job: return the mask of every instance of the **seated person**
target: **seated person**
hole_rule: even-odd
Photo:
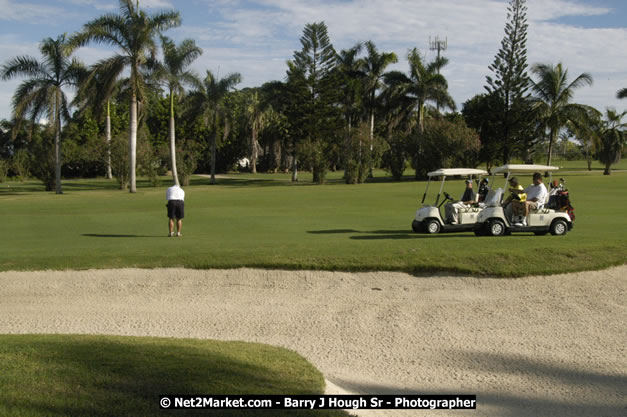
[[[548,202],[545,207],[551,209],[558,209],[560,204],[559,203],[559,195],[563,190],[563,186],[558,180],[554,180],[551,184],[551,190],[549,193],[549,198]]]
[[[466,180],[465,182],[466,186],[465,190],[460,201],[456,202],[450,202],[445,205],[446,220],[453,224],[458,223],[458,213],[459,209],[462,209],[470,206],[474,204],[476,196],[473,189],[472,180]]]
[[[489,181],[488,178],[484,178],[479,184],[479,187],[477,192],[478,196],[478,203],[484,203],[485,200],[488,193],[490,189],[488,185]]]
[[[507,199],[503,203],[504,211],[507,218],[512,220],[515,224],[521,223],[522,219],[519,219],[521,210],[519,205],[513,203],[517,203],[526,199],[526,195],[524,192],[523,188],[519,183],[516,177],[511,177],[508,181],[510,186],[509,190],[510,194]]]
[[[548,192],[542,181],[542,175],[537,172],[533,174],[533,184],[523,190],[526,195],[526,199],[517,202],[513,202],[513,208],[514,212],[521,212],[524,217],[522,220],[522,225],[526,225],[526,218],[528,215],[530,210],[536,210],[542,208],[547,198]]]

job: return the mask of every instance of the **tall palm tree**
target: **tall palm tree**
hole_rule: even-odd
[[[71,37],[71,47],[77,47],[84,46],[91,42],[107,44],[119,48],[120,52],[112,57],[101,61],[97,65],[99,70],[109,74],[112,79],[118,79],[120,75],[126,68],[130,68],[130,118],[129,125],[130,193],[136,193],[136,148],[138,121],[138,100],[144,97],[145,81],[141,70],[157,52],[155,37],[163,31],[180,25],[181,20],[178,11],[159,12],[149,15],[139,8],[139,3],[132,0],[120,0],[120,14],[106,14],[85,24],[83,30]]]
[[[55,137],[55,177],[57,194],[62,194],[61,177],[61,137],[62,120],[70,120],[69,104],[63,89],[67,87],[76,88],[86,76],[87,72],[83,64],[71,56],[66,47],[67,40],[65,34],[54,39],[48,38],[43,40],[39,49],[44,60],[40,62],[35,58],[27,56],[19,56],[10,60],[1,67],[1,76],[5,81],[20,76],[29,78],[20,84],[14,95],[12,104],[14,117],[19,123],[25,118],[30,118],[31,124],[35,125],[41,117],[46,117]]]
[[[569,83],[567,69],[563,67],[561,62],[554,66],[547,64],[535,64],[531,70],[534,75],[538,77],[538,81],[532,80],[532,88],[534,95],[533,106],[545,131],[548,130],[549,138],[547,165],[551,165],[552,149],[560,131],[569,122],[577,122],[585,119],[592,110],[591,107],[571,102],[576,89],[586,85],[592,85],[593,80],[590,74],[582,73]]]
[[[618,113],[615,109],[607,109],[599,137],[600,141],[599,154],[599,159],[605,166],[604,175],[611,175],[611,165],[620,161],[626,137],[627,123],[622,121],[627,112]]]
[[[175,134],[175,126],[174,107],[175,97],[180,98],[184,92],[183,84],[198,86],[200,82],[192,71],[188,68],[194,60],[202,54],[202,49],[196,46],[194,40],[189,39],[185,40],[178,46],[172,41],[166,37],[162,36],[163,63],[156,63],[155,75],[157,79],[163,82],[168,91],[170,100],[170,113],[169,132],[170,154],[173,180],[176,185],[180,185],[177,172],[176,159]]]
[[[225,97],[237,84],[241,82],[241,75],[238,73],[232,73],[221,79],[217,79],[211,71],[207,70],[206,77],[196,90],[190,93],[187,106],[199,115],[202,121],[211,131],[211,178],[210,183],[215,185],[215,173],[217,142],[217,136],[221,127],[224,126],[223,133],[224,138],[228,137],[229,127],[227,113],[227,109],[224,102]]]
[[[444,107],[455,110],[455,102],[447,91],[448,84],[444,76],[440,74],[440,70],[449,62],[445,57],[439,57],[426,65],[418,50],[414,47],[407,55],[409,66],[409,76],[396,70],[385,75],[385,79],[388,90],[387,95],[393,96],[395,101],[401,105],[401,112],[404,118],[410,118],[414,113],[417,117],[419,135],[415,144],[417,154],[420,144],[420,139],[424,133],[426,102],[432,101]],[[420,175],[418,166],[416,168],[416,179]]]
[[[107,145],[105,159],[106,171],[105,175],[107,179],[112,179],[111,156],[111,101],[115,95],[119,92],[122,87],[123,82],[115,79],[115,77],[111,78],[111,74],[103,71],[99,71],[98,65],[94,65],[89,70],[89,75],[85,81],[81,85],[78,93],[74,101],[77,105],[81,114],[90,107],[94,109],[94,113],[100,115],[104,113],[105,123],[105,140]]]
[[[381,87],[386,68],[391,64],[395,63],[399,60],[394,52],[387,53],[378,51],[375,45],[372,41],[368,41],[364,44],[367,54],[361,61],[361,70],[365,76],[364,80],[365,84],[365,93],[366,97],[365,101],[369,111],[370,125],[370,143],[371,152],[373,147],[375,111],[378,103],[377,94]],[[370,168],[370,176],[372,176],[372,165]]]
[[[365,74],[360,71],[361,62],[357,57],[364,45],[360,43],[347,50],[342,50],[338,55],[338,64],[336,68],[342,81],[341,84],[341,105],[343,109],[349,133],[351,131],[353,122],[360,110],[362,101],[360,96],[362,84],[362,79]]]
[[[250,152],[251,155],[250,162],[251,169],[253,174],[256,174],[256,166],[260,147],[258,139],[259,133],[264,130],[271,115],[271,108],[264,108],[259,98],[256,90],[249,95],[245,112],[246,112],[248,125],[251,129]]]
[[[361,70],[365,76],[365,87],[366,103],[369,112],[370,126],[370,135],[372,140],[374,133],[374,125],[375,111],[377,104],[377,93],[381,88],[385,70],[389,65],[397,62],[398,58],[394,52],[388,53],[378,51],[375,45],[371,40],[364,44],[368,55],[361,60]]]
[[[407,104],[407,113],[410,114],[415,111],[418,117],[419,134],[424,134],[425,106],[428,101],[432,101],[444,107],[455,110],[455,102],[447,91],[448,85],[446,78],[438,72],[449,62],[446,58],[440,57],[429,63],[425,64],[418,50],[414,48],[408,52],[407,58],[409,63],[409,76],[399,71],[393,71],[385,75],[386,84],[393,94],[404,97]]]
[[[617,98],[620,99],[627,98],[627,88],[623,88],[617,92]]]

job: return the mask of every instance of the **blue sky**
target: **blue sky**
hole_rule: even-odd
[[[449,89],[460,109],[462,103],[476,94],[484,91],[485,77],[503,38],[508,0],[186,0],[140,0],[140,6],[151,11],[174,8],[181,12],[183,26],[165,33],[177,41],[193,38],[205,52],[193,65],[200,74],[209,69],[220,73],[239,72],[244,77],[240,87],[257,86],[266,81],[284,79],[287,61],[300,46],[299,40],[305,23],[326,21],[331,40],[337,50],[348,48],[360,41],[372,40],[381,51],[396,51],[400,62],[389,69],[407,71],[405,56],[410,48],[417,47],[431,60],[435,54],[428,49],[429,37],[439,36],[448,38],[448,49],[445,53],[450,62],[443,72],[449,82]],[[528,63],[562,63],[568,68],[571,79],[583,72],[591,73],[595,85],[579,90],[574,99],[602,110],[609,106],[623,111],[627,106],[627,101],[615,99],[616,91],[627,86],[627,0],[528,0]],[[118,12],[118,0],[0,0],[0,63],[18,55],[38,56],[38,43],[41,39],[79,30],[85,22],[105,13]],[[20,80],[0,81],[0,119],[10,117],[10,99]],[[99,45],[91,45],[76,53],[85,63],[90,64],[109,55],[111,51]]]

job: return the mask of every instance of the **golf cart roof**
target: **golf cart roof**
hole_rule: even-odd
[[[455,176],[476,175],[488,175],[487,171],[478,169],[462,168],[443,168],[427,173],[428,177],[441,176]]]
[[[492,170],[493,173],[514,172],[540,172],[555,171],[559,170],[559,167],[553,166],[540,165],[526,164],[507,164]]]

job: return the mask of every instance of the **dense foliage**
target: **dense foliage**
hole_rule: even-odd
[[[488,168],[515,159],[537,163],[546,154],[548,164],[554,152],[567,159],[586,157],[589,167],[594,157],[611,166],[623,153],[625,124],[602,119],[599,111],[573,102],[573,90],[593,82],[585,72],[570,82],[565,65],[537,64],[531,67],[535,80],[527,76],[527,9],[525,0],[510,0],[504,37],[486,78],[486,92],[467,100],[458,114],[448,90],[448,82],[440,70],[449,62],[444,56],[428,61],[416,47],[407,52],[408,71],[386,71],[398,59],[394,52],[380,51],[371,39],[339,52],[335,51],[325,22],[309,23],[304,28],[300,48],[287,63],[285,81],[272,81],[255,88],[236,89],[242,78],[237,72],[221,77],[207,70],[202,78],[188,69],[202,51],[189,38],[177,45],[162,33],[181,22],[177,10],[146,14],[133,0],[120,0],[120,13],[106,15],[88,22],[78,34],[42,41],[42,61],[29,57],[14,57],[2,66],[3,78],[26,77],[14,95],[14,120],[0,122],[0,182],[9,177],[42,179],[48,189],[60,188],[60,178],[115,176],[121,188],[135,191],[135,173],[148,177],[152,184],[159,185],[158,177],[170,169],[173,181],[187,184],[192,173],[210,173],[214,184],[216,171],[245,170],[252,172],[292,172],[292,181],[298,180],[298,169],[312,170],[315,183],[324,183],[328,171],[343,170],[346,183],[363,183],[371,177],[375,167],[383,168],[400,181],[411,166],[417,180],[434,168],[486,164]],[[87,68],[69,55],[88,42],[116,46],[117,53]],[[76,99],[70,104],[65,97],[67,87],[76,89]],[[624,98],[624,89],[616,93]]]

